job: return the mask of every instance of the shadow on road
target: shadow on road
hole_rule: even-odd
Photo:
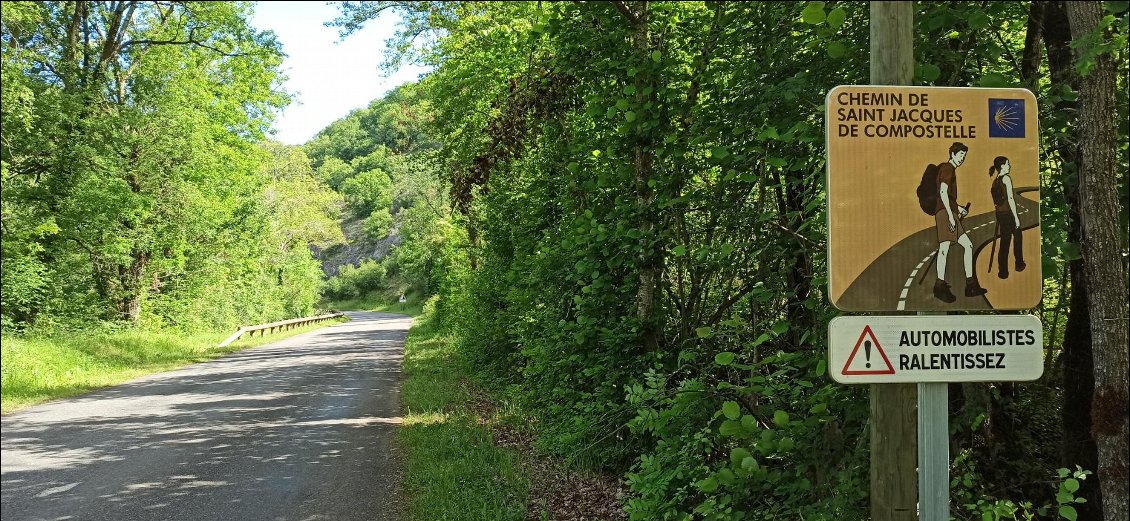
[[[3,519],[381,519],[394,517],[399,474],[390,436],[398,423],[402,349],[408,323],[406,318],[375,314],[357,314],[352,321],[218,359],[76,398],[35,407],[3,418]]]

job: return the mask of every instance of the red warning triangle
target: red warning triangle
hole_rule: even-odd
[[[842,375],[872,375],[895,374],[895,370],[871,329],[867,324],[860,336],[842,371]],[[860,355],[861,345],[864,352],[862,356],[856,356]]]

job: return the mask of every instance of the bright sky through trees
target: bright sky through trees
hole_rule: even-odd
[[[325,126],[354,109],[361,108],[393,87],[415,80],[427,69],[414,66],[403,67],[391,76],[385,76],[378,68],[387,38],[393,34],[398,17],[394,12],[387,12],[340,43],[337,29],[323,26],[338,15],[337,6],[325,2],[311,1],[296,2],[264,1],[257,4],[252,23],[257,29],[275,31],[287,56],[283,66],[288,79],[285,85],[287,91],[296,94],[294,102],[284,110],[274,125],[276,140],[289,144],[303,144]]]

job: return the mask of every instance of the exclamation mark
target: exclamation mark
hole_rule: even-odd
[[[865,340],[864,344],[865,350],[865,356],[867,361],[866,364],[866,369],[871,367],[870,359],[871,355],[871,346],[872,344],[870,340]]]

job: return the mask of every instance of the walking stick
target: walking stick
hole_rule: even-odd
[[[990,256],[990,262],[988,270],[988,273],[992,273],[993,267],[993,262],[995,258],[996,244],[1000,234],[1000,223],[999,219],[997,219],[993,237],[992,240],[992,246]]]

